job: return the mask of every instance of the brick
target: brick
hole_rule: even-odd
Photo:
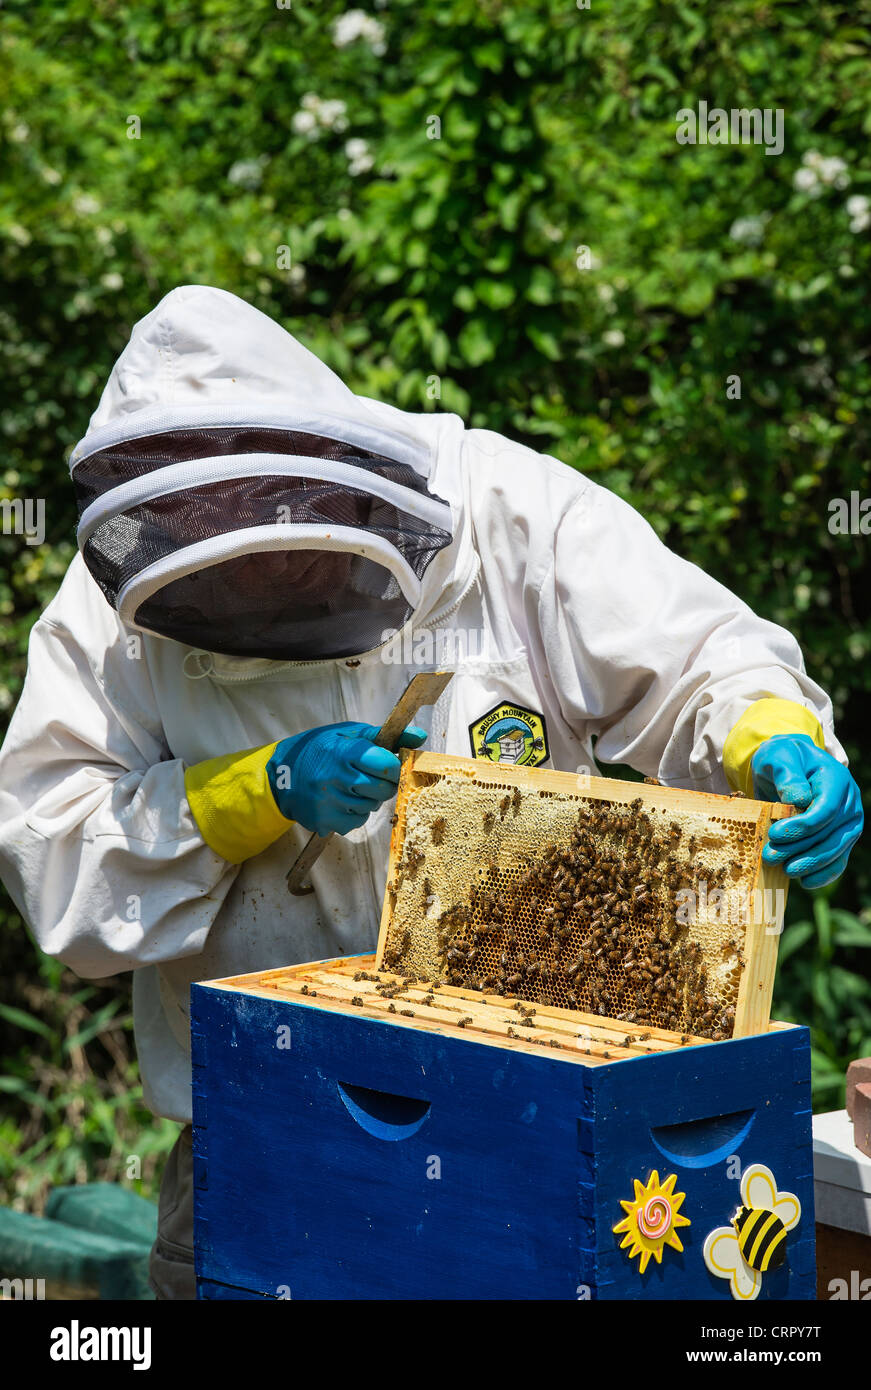
[[[857,1148],[871,1158],[871,1082],[859,1082],[855,1087],[853,1098],[853,1114],[854,1140]]]
[[[857,1083],[871,1083],[871,1056],[854,1060],[848,1066],[846,1076],[846,1108],[849,1115],[853,1117],[853,1099]]]

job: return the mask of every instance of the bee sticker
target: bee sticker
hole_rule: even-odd
[[[778,1191],[772,1171],[763,1165],[757,1164],[745,1169],[741,1182],[741,1204],[728,1226],[719,1227],[709,1233],[704,1243],[703,1254],[707,1268],[714,1276],[729,1279],[732,1297],[741,1302],[756,1299],[761,1288],[763,1275],[782,1266],[785,1260],[787,1235],[799,1222],[801,1209],[798,1199],[793,1193]]]

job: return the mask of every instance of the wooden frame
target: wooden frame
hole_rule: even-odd
[[[626,806],[641,800],[643,810],[666,807],[672,815],[701,817],[718,826],[731,821],[753,829],[752,870],[744,886],[753,909],[744,929],[744,965],[736,1002],[733,1038],[766,1031],[768,1027],[779,937],[782,927],[788,882],[783,871],[763,864],[761,856],[771,822],[791,815],[791,806],[607,778],[579,777],[573,774],[417,751],[404,759],[390,849],[390,865],[380,927],[376,966],[382,970],[397,899],[397,869],[404,853],[408,813],[418,791],[442,776],[461,777],[491,793],[493,788],[518,787],[527,795],[534,792]]]
[[[470,1041],[533,1054],[559,1055],[560,1059],[592,1068],[613,1061],[713,1045],[707,1039],[639,1025],[631,1026],[578,1011],[537,1004],[534,1009],[534,1031],[525,1029],[511,999],[448,986],[439,986],[430,1005],[424,1001],[433,993],[422,983],[405,984],[403,976],[377,969],[375,954],[337,958],[205,982],[203,986],[266,999],[282,999],[300,1005],[449,1036],[464,1036]],[[758,1032],[778,1032],[796,1025],[772,1021]],[[378,987],[400,988],[397,994],[381,994]]]

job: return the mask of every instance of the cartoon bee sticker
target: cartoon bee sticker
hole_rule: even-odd
[[[732,1297],[740,1301],[754,1300],[761,1290],[763,1274],[781,1267],[786,1257],[787,1234],[798,1224],[801,1214],[800,1202],[793,1193],[778,1191],[772,1171],[759,1163],[745,1169],[741,1182],[741,1204],[728,1226],[719,1227],[710,1232],[704,1241],[703,1256],[708,1270],[717,1277],[729,1279]]]

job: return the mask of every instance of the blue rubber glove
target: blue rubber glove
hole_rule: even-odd
[[[762,858],[766,863],[780,865],[791,878],[797,878],[805,889],[819,888],[833,881],[843,873],[851,850],[862,832],[864,819],[860,789],[847,769],[806,735],[776,735],[759,746],[751,761],[754,793],[760,799],[795,805],[803,813],[772,824]]]
[[[343,834],[362,825],[377,807],[396,793],[401,763],[395,754],[372,743],[379,731],[377,727],[353,722],[318,727],[280,741],[266,764],[267,776],[274,798],[282,815],[323,836],[333,832]],[[428,735],[419,728],[412,726],[403,731],[400,747],[418,748]]]

